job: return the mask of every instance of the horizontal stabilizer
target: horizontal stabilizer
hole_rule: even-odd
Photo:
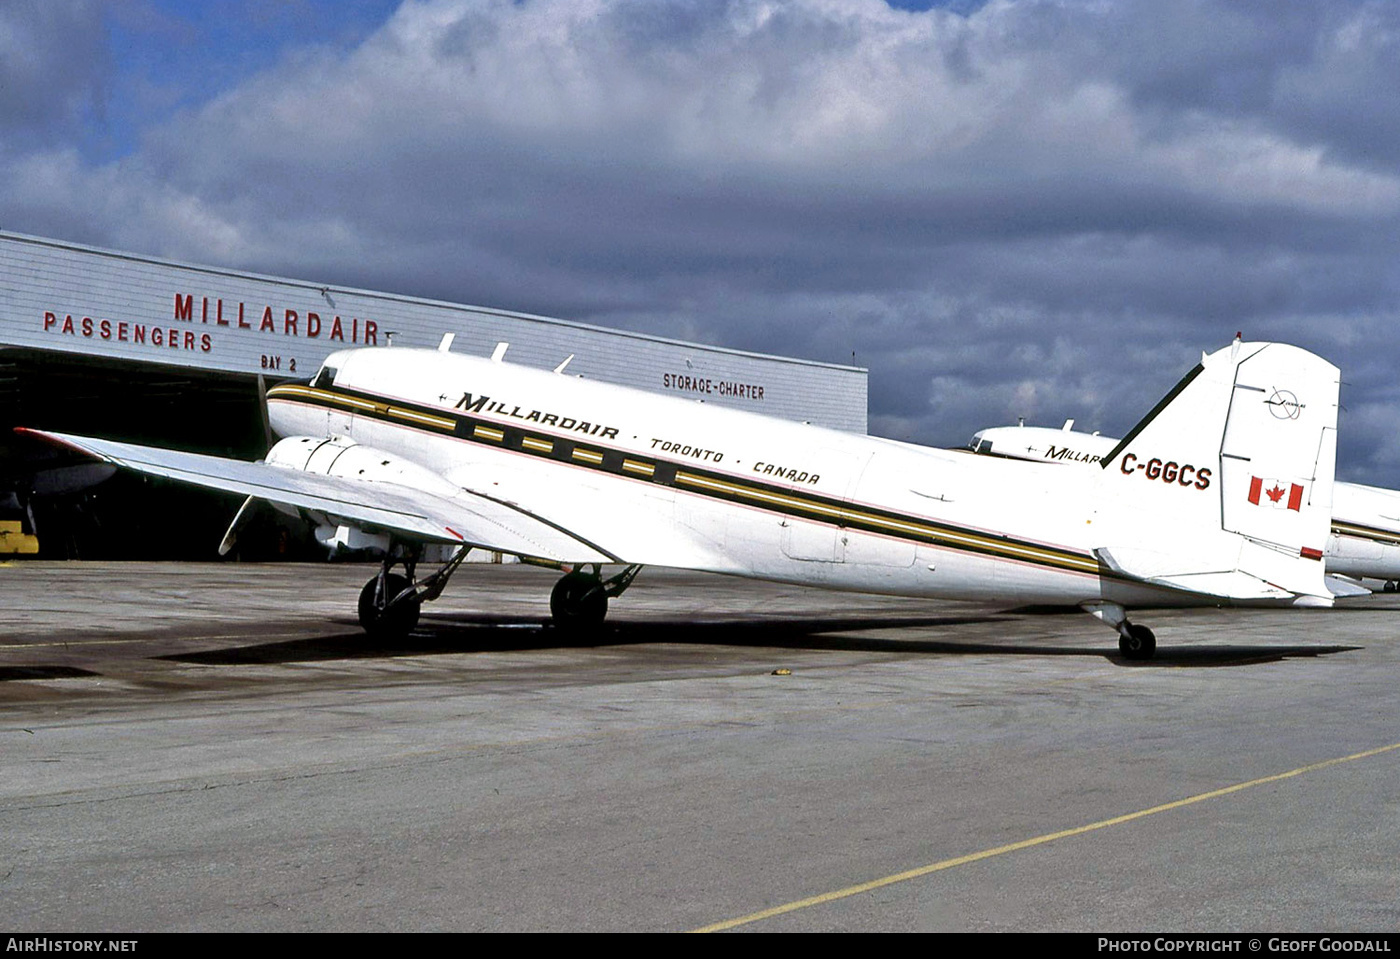
[[[1291,597],[1293,593],[1236,568],[1234,562],[1218,556],[1214,562],[1203,562],[1200,557],[1185,557],[1133,548],[1101,548],[1093,551],[1096,558],[1115,573],[1145,583],[1233,600],[1282,600]]]
[[[1228,572],[1182,574],[1146,581],[1155,584],[1221,598],[1240,601],[1251,600],[1283,600],[1292,597],[1293,593],[1243,572]]]
[[[1334,574],[1325,577],[1325,582],[1334,597],[1352,597],[1366,595],[1371,595],[1373,591],[1348,577]]]

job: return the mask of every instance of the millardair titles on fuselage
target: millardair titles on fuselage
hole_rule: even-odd
[[[594,628],[643,566],[683,568],[844,590],[931,597],[1078,606],[1117,630],[1123,655],[1145,659],[1156,649],[1152,631],[1127,619],[1129,609],[1189,605],[1332,605],[1321,558],[1331,519],[1339,374],[1328,362],[1289,344],[1239,342],[1207,356],[1088,473],[854,435],[505,363],[451,353],[447,337],[439,350],[368,348],[333,353],[312,381],[277,385],[266,394],[270,422],[282,439],[257,464],[62,434],[27,431],[122,467],[265,500],[330,528],[353,528],[389,547],[385,562],[360,593],[359,614],[367,631],[392,637],[414,628],[421,604],[437,597],[467,552],[464,547],[425,577],[416,572],[425,544],[485,548],[566,570],[550,595],[553,618],[560,627]],[[1300,488],[1285,510],[1252,503],[1249,490],[1264,478]],[[1269,400],[1280,387],[1302,399],[1286,417]],[[1179,464],[1174,476],[1130,467],[1152,461]],[[222,544],[229,547],[248,502]]]

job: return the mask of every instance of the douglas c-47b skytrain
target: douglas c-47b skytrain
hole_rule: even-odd
[[[1337,367],[1288,344],[1239,342],[1206,357],[1103,460],[1087,482],[1083,471],[928,448],[783,421],[504,363],[502,346],[491,360],[451,354],[449,335],[438,350],[367,348],[334,353],[310,382],[274,386],[267,394],[269,421],[282,438],[261,462],[252,463],[69,435],[28,431],[121,467],[264,500],[329,527],[348,527],[381,539],[387,558],[359,595],[360,621],[371,634],[402,635],[415,627],[421,603],[436,598],[472,546],[567,569],[553,590],[550,609],[559,625],[595,626],[644,565],[681,568],[852,591],[1080,607],[1117,630],[1125,657],[1150,658],[1156,646],[1152,630],[1128,620],[1129,609],[1197,605],[1332,605],[1321,560],[1331,521],[1339,377]],[[428,544],[457,545],[450,560],[420,579],[416,569]],[[1287,489],[1286,509],[1259,503],[1252,490],[1263,482]]]

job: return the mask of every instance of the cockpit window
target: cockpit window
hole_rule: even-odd
[[[992,452],[992,443],[988,440],[984,439],[979,441],[976,447],[976,452],[980,454],[986,454]]]
[[[318,372],[311,385],[317,388],[328,388],[333,384],[338,371],[333,367],[323,366]]]

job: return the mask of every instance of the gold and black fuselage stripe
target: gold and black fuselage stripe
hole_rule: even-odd
[[[592,436],[569,437],[536,428],[342,388],[324,389],[301,384],[283,384],[268,390],[268,398],[347,412],[485,446],[505,449],[542,459],[667,487],[788,516],[924,544],[1022,562],[1055,569],[1118,578],[1090,554],[966,528],[911,515],[701,468],[689,464],[618,449]]]
[[[1341,520],[1333,518],[1331,529],[1335,535],[1366,539],[1384,546],[1400,546],[1400,532],[1365,525]]]

